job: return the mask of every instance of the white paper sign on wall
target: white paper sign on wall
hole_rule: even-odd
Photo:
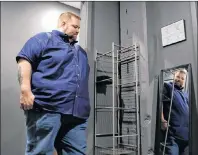
[[[181,21],[176,22],[162,28],[161,29],[162,41],[162,45],[165,46],[173,44],[179,42],[186,40],[185,27],[184,20],[179,20]]]

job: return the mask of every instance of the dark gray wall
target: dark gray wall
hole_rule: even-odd
[[[71,11],[77,14],[80,14],[80,10],[78,10],[60,3],[58,2],[1,2],[1,149],[1,155],[20,155],[24,154],[26,133],[23,113],[19,107],[19,87],[17,79],[17,65],[15,61],[15,57],[22,47],[27,40],[33,35],[39,32],[47,30],[42,26],[42,19],[50,10],[60,12]]]
[[[114,42],[117,44],[119,44],[119,10],[118,2],[95,2],[93,6],[94,10],[93,14],[94,16],[94,45],[95,49],[102,53],[109,51],[112,47],[112,42]]]
[[[159,74],[161,69],[169,68],[177,66],[183,64],[192,63],[192,68],[194,83],[194,90],[196,95],[197,93],[197,34],[197,22],[195,8],[195,3],[189,2],[146,2],[147,24],[147,30],[148,52],[148,56],[149,78],[149,83],[150,85],[149,90],[149,94],[150,98],[152,98],[150,106],[152,106],[152,144],[154,147],[155,131],[156,111],[157,91],[156,93],[157,87],[157,82],[154,77]],[[161,28],[174,22],[181,20],[181,19],[185,19],[186,31],[186,35],[187,39],[186,41],[169,46],[163,48],[161,41],[161,31],[160,33]],[[197,115],[195,109],[193,118],[194,123],[192,123],[193,130],[193,143],[196,145],[197,141],[194,137],[197,137],[197,135],[195,132],[197,129]],[[197,153],[197,151],[194,144],[193,150],[193,154]],[[197,106],[197,102],[193,102],[194,110]]]
[[[94,48],[94,52],[96,51],[100,53],[104,53],[112,50],[112,42],[116,43],[114,44],[119,44],[119,7],[118,2],[94,2],[93,8],[94,8],[93,16],[94,16],[93,20],[94,24],[94,37],[93,42]],[[96,130],[97,134],[112,133],[113,133],[113,123],[112,110],[102,110],[96,114],[97,120]],[[110,107],[114,106],[113,105],[112,98],[112,86],[108,85],[105,89],[103,93],[97,93],[97,106]],[[98,71],[97,76],[103,75],[107,75],[112,78],[112,69],[111,59],[108,59],[104,57],[99,60],[106,60],[110,62],[108,62],[98,61],[97,65],[98,69],[106,71],[102,73]],[[97,138],[96,141],[96,145],[98,146],[109,147],[107,146],[112,147],[113,141],[112,137],[107,137],[105,138]],[[95,150],[97,155],[99,150]],[[101,87],[97,87],[97,90],[102,88]]]
[[[91,104],[92,109],[91,114],[89,121],[88,138],[88,154],[90,155],[95,154],[91,151],[93,151],[94,123],[94,86],[94,57],[96,50],[101,53],[103,53],[111,50],[112,46],[112,41],[119,45],[119,9],[118,2],[85,2],[80,13],[85,14],[84,10],[85,11],[87,6],[88,10],[87,19],[85,17],[84,21],[88,20],[87,28],[83,29],[88,33],[86,34],[83,33],[86,39],[80,44],[86,48],[87,48],[90,66],[91,68],[90,72],[89,89]],[[101,133],[106,130],[107,131],[112,132],[112,113],[100,113],[99,115],[104,117],[98,117],[97,129],[97,133]],[[110,102],[112,105],[111,98],[111,89],[107,87],[106,94],[97,94],[97,103],[106,103],[106,107]],[[105,139],[97,139],[97,145],[112,145],[112,138]],[[82,36],[79,38],[82,39]],[[104,67],[105,69],[105,64]]]
[[[147,32],[146,13],[146,7],[145,2],[120,2],[120,19],[121,41],[121,45],[127,47],[133,44],[134,46],[137,42],[140,46],[140,50],[139,69],[139,79],[141,84],[140,85],[140,91],[137,93],[140,94],[140,127],[141,134],[139,135],[141,140],[141,152],[143,155],[147,153],[149,146],[151,142],[150,137],[150,124],[146,125],[144,120],[146,116],[151,116],[152,110],[150,107],[148,100],[149,98],[147,97],[148,91],[148,86],[149,86],[147,78],[149,74],[148,73],[148,63],[147,42],[147,35],[146,30]],[[134,104],[134,102],[131,97],[130,102],[130,104]],[[133,67],[129,69],[135,74]],[[134,144],[132,145],[136,145],[138,144]]]
[[[94,133],[94,51],[93,40],[94,30],[93,28],[94,20],[92,20],[94,17],[92,13],[93,5],[93,3],[91,2],[84,2],[82,6],[81,7],[80,15],[81,17],[81,26],[80,41],[80,45],[87,51],[89,62],[90,67],[89,86],[89,94],[91,107],[91,111],[88,123],[88,132],[87,130],[88,138],[88,143],[87,154],[90,155],[94,154],[93,151]]]
[[[147,150],[154,149],[155,135],[156,112],[157,92],[157,81],[155,76],[159,74],[161,69],[172,67],[186,63],[191,63],[193,69],[194,89],[196,94],[197,90],[197,21],[196,8],[194,2],[120,2],[120,39],[123,46],[131,45],[132,41],[140,43],[140,50],[142,58],[141,67],[142,80],[141,95],[141,105],[142,147],[142,155],[147,154]],[[92,10],[92,18],[88,18],[93,20],[92,25],[90,28],[91,35],[92,51],[93,53],[96,49],[100,52],[108,51],[111,47],[111,42],[116,40],[113,35],[117,35],[115,27],[117,24],[111,21],[115,21],[117,12],[111,10],[113,5],[110,6],[107,4],[111,4],[114,2],[94,2]],[[186,23],[186,29],[187,39],[186,41],[163,48],[161,44],[161,36],[160,31],[163,26],[170,24],[181,19],[184,19]],[[145,128],[143,127],[145,122],[144,121],[145,115],[152,115],[152,122]],[[109,6],[108,11],[112,11],[110,13],[106,14],[106,7]],[[128,8],[128,14],[124,13]],[[91,59],[94,54],[90,54]],[[196,126],[194,126],[194,130],[196,130]],[[128,35],[126,32],[128,28]],[[197,107],[197,102],[195,103],[196,107]],[[93,81],[89,83],[93,84]],[[110,17],[113,19],[108,19]]]

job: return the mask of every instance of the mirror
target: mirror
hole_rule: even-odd
[[[190,93],[191,81],[189,80],[191,75],[191,65],[182,65],[174,68],[162,70],[159,79],[158,97],[157,106],[156,140],[156,155],[189,155],[190,137],[190,115],[191,111],[190,108],[191,104]]]

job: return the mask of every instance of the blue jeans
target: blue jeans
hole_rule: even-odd
[[[189,155],[188,145],[188,141],[184,141],[180,139],[178,139],[172,136],[168,136],[167,139],[166,148],[166,152],[164,152],[168,155]]]
[[[79,119],[69,115],[63,115],[56,113],[39,112],[31,110],[27,110],[29,111],[25,111],[26,118],[27,136],[27,141],[25,155],[53,155],[53,153],[55,149],[56,148],[58,155],[85,155],[87,145],[86,142],[86,136],[87,120],[85,120]]]

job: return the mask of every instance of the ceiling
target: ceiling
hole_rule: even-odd
[[[80,2],[76,1],[72,2],[73,1],[59,1],[59,2],[73,7],[79,9],[81,8],[81,0]]]

